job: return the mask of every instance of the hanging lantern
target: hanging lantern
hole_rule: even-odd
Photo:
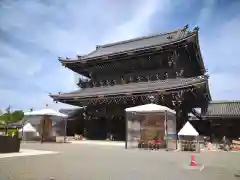
[[[180,75],[182,78],[184,71],[182,68],[179,73],[179,77]]]
[[[135,104],[135,100],[133,96],[132,99],[133,104]]]
[[[166,71],[164,74],[165,78],[168,78],[168,73]]]
[[[149,96],[148,97],[149,101],[152,103],[154,103],[155,99],[155,97],[151,95]]]
[[[164,95],[161,94],[161,100],[164,101]]]
[[[125,81],[123,75],[121,78],[121,83],[124,84],[125,84]]]
[[[174,99],[172,102],[173,107],[174,106],[176,106],[176,101]]]
[[[103,80],[100,80],[100,86],[104,86],[104,84]]]
[[[177,71],[176,73],[176,77],[179,77],[179,73]]]
[[[138,83],[139,82],[141,81],[141,77],[139,76],[137,76]]]
[[[130,83],[133,82],[133,79],[130,75],[129,80]]]
[[[171,61],[173,60],[169,59],[168,62],[169,67],[171,67],[173,62]]]

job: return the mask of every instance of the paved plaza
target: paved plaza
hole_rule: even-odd
[[[202,165],[194,169],[188,167],[192,153],[182,152],[151,151],[143,150],[126,150],[121,146],[107,146],[83,144],[60,144],[46,143],[42,144],[38,143],[27,143],[21,145],[21,148],[27,150],[34,150],[46,152],[37,155],[0,158],[0,180],[47,180],[51,179],[60,180],[143,180],[159,179],[164,180],[227,180],[239,179],[233,175],[240,170],[240,165],[239,161],[240,157],[240,153],[235,152],[203,152],[199,154],[195,154],[197,163]],[[47,152],[53,152],[49,154]]]

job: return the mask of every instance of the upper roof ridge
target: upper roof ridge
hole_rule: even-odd
[[[216,100],[214,101],[210,101],[211,104],[222,104],[225,103],[223,104],[230,103],[240,103],[240,100]]]
[[[152,38],[154,37],[161,36],[165,35],[170,34],[181,31],[185,29],[185,27],[183,28],[181,28],[174,30],[162,33],[156,33],[151,35],[138,37],[129,39],[127,40],[120,41],[112,43],[109,43],[101,45],[97,45],[96,48],[97,49],[101,48],[110,47],[116,45],[123,44],[127,43],[141,40],[146,39]]]
[[[184,26],[184,27],[174,30],[163,33],[159,33],[146,36],[138,37],[130,39],[112,43],[101,45],[97,45],[95,50],[86,54],[82,56],[78,56],[77,61],[78,61],[93,59],[101,57],[125,52],[147,48],[155,46],[158,46],[170,44],[181,40],[184,40],[184,38],[190,38],[191,33],[196,32],[194,31],[190,31],[188,27],[188,25]]]

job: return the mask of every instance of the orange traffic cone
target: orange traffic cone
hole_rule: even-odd
[[[191,159],[190,166],[197,166],[197,164],[195,160],[195,156],[193,155],[192,154]]]

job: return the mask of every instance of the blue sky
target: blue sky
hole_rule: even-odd
[[[213,100],[227,100],[240,99],[240,85],[238,82],[240,71],[239,54],[240,30],[240,1],[236,0],[154,0],[69,0],[2,0],[0,3],[0,108],[5,109],[9,104],[15,109],[21,109],[25,110],[43,108],[47,102],[51,108],[57,109],[68,106],[60,103],[56,104],[48,97],[48,93],[65,92],[74,90],[77,88],[75,84],[75,75],[67,69],[61,66],[57,59],[58,56],[63,56],[73,57],[77,54],[81,55],[85,54],[94,49],[96,44],[102,44],[154,33],[163,32],[177,28],[182,27],[188,23],[192,29],[195,25],[200,26],[200,44],[205,64],[209,72],[210,78],[210,88]]]

